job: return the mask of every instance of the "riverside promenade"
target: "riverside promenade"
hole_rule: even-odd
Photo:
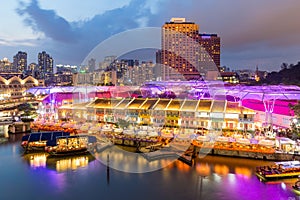
[[[212,155],[221,156],[236,157],[254,159],[266,160],[275,161],[285,161],[296,160],[300,160],[300,156],[299,154],[295,154],[279,152],[262,152],[247,150],[240,150],[236,149],[228,150],[215,148],[211,148],[199,147],[195,146],[195,152],[200,155]]]

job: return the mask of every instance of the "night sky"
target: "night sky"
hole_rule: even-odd
[[[12,0],[1,2],[0,21],[0,59],[7,57],[10,61],[15,53],[20,50],[28,52],[29,63],[37,61],[37,53],[44,50],[50,53],[55,60],[55,64],[80,64],[87,55],[97,44],[113,35],[130,29],[146,27],[160,27],[172,17],[183,17],[200,25],[200,32],[215,33],[221,35],[222,51],[221,64],[236,69],[252,68],[257,66],[261,69],[270,71],[279,70],[282,62],[293,63],[300,61],[300,27],[299,23],[300,15],[300,1],[296,0],[254,0],[248,1],[226,0],[145,0],[120,0],[116,1],[106,0],[90,0],[86,1],[76,0]]]

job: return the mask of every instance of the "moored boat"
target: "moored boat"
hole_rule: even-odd
[[[282,162],[275,162],[275,164],[273,165],[265,166],[261,166],[256,168],[256,175],[260,178],[265,181],[277,179],[282,179],[287,178],[298,177],[300,174],[300,161],[286,161]]]
[[[70,134],[71,133],[60,131],[51,131],[49,132],[39,132],[31,133],[22,137],[22,139],[21,146],[27,151],[44,151],[44,149],[48,140],[52,140],[57,137],[64,136],[69,136]]]
[[[96,138],[95,136],[81,135],[75,135],[73,136],[66,136],[56,137],[55,139],[47,141],[47,143],[45,149],[46,152],[53,156],[65,156],[74,155],[85,154],[92,150],[96,142]]]
[[[300,176],[298,179],[292,187],[295,193],[299,195],[300,195]]]

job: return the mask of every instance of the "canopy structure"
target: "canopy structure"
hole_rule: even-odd
[[[173,91],[181,97],[178,100],[182,97],[188,103],[189,99],[202,99],[221,100],[236,101],[242,103],[246,100],[257,100],[262,102],[264,108],[263,109],[266,115],[265,120],[265,125],[273,127],[272,116],[275,104],[277,100],[283,101],[296,100],[300,100],[300,87],[296,86],[277,85],[259,86],[229,86],[224,84],[224,82],[216,81],[176,81],[164,82],[156,81],[154,82],[149,82],[140,87],[136,86],[91,86],[57,87],[39,87],[31,88],[26,91],[36,95],[43,94],[52,94],[48,96],[51,101],[49,102],[56,101],[52,99],[72,98],[75,103],[86,102],[97,97],[99,98],[122,97],[122,98],[131,97],[133,92],[139,90],[143,94],[150,95],[145,97],[151,97],[152,93],[162,92],[166,90]],[[187,95],[180,96],[183,89]],[[181,107],[181,109],[186,109],[186,107]],[[64,96],[58,93],[64,93]],[[191,105],[186,104],[189,108]],[[291,111],[287,107],[286,110]],[[105,95],[101,93],[108,93]],[[69,96],[65,96],[69,93]]]
[[[273,140],[260,140],[258,144],[260,145],[267,146],[275,146],[275,141]]]
[[[266,113],[265,124],[271,128],[271,130],[273,126],[272,118],[272,114],[274,110],[274,107],[276,100],[300,100],[300,87],[296,86],[274,85],[269,85],[267,86],[238,86],[226,87],[226,95],[229,95],[237,97],[239,101],[245,100],[248,99],[252,99],[262,101],[264,106],[265,112]]]

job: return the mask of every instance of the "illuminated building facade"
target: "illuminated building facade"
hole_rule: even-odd
[[[45,82],[47,86],[51,81],[51,80],[53,73],[53,58],[48,54],[44,51],[38,54],[38,64],[37,69],[35,73],[35,78],[40,79],[45,79]]]
[[[13,70],[13,63],[12,63],[7,59],[9,58],[2,58],[4,59],[0,60],[0,72],[12,72]]]
[[[0,100],[4,100],[21,98],[24,97],[25,91],[33,87],[41,86],[38,80],[33,78],[32,76],[28,76],[27,78],[23,79],[16,76],[12,76],[12,77],[7,79],[2,76],[0,76]]]
[[[195,40],[198,36],[199,32],[199,26],[192,22],[186,22],[185,18],[172,18],[170,22],[166,22],[162,27],[162,49],[161,53],[162,75],[162,80],[187,80],[198,79],[200,78],[199,73],[196,68],[198,58],[199,50]]]
[[[157,126],[161,127],[165,126],[172,127],[177,127],[189,129],[196,129],[200,127],[204,127],[210,129],[216,129],[220,130],[224,129],[237,130],[255,130],[253,118],[254,120],[255,111],[240,106],[238,102],[231,102],[224,100],[194,100],[172,99],[142,98],[124,98],[118,99],[102,98],[86,104],[86,106],[67,105],[59,108],[59,118],[66,118],[82,120],[94,120],[117,123],[118,119],[126,119],[129,123],[138,124],[144,124]]]
[[[220,68],[220,37],[216,34],[199,34],[199,42],[200,44],[205,50],[208,54],[204,59],[210,59],[207,61],[213,61],[218,68]]]
[[[185,18],[172,18],[170,22],[166,22],[162,27],[162,50],[157,52],[157,56],[161,56],[157,60],[162,66],[162,80],[197,80],[206,75],[206,72],[213,70],[219,71],[220,65],[220,37],[216,34],[199,34],[199,25],[192,22],[186,22]]]
[[[146,82],[155,80],[155,76],[154,71],[155,65],[154,63],[150,61],[146,62],[147,61],[142,61],[139,65],[129,66],[125,74],[124,75],[124,79],[123,83],[126,85],[142,85]]]
[[[220,76],[221,77],[217,78],[227,83],[234,84],[239,84],[240,80],[239,82],[239,77],[237,73],[235,72],[220,72]]]
[[[25,52],[19,51],[13,58],[13,71],[15,72],[19,72],[21,73],[25,71],[26,69],[27,71],[27,53]]]

